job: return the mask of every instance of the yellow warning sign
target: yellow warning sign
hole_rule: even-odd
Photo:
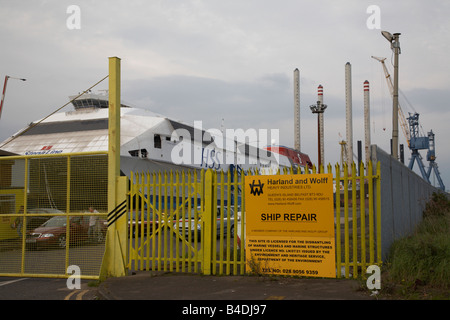
[[[245,176],[246,237],[247,241],[246,248],[248,267],[258,265],[261,273],[271,274],[296,275],[326,277],[335,277],[335,256],[334,225],[333,192],[333,174],[316,174],[312,175]]]

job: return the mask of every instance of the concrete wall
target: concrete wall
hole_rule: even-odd
[[[391,244],[397,239],[412,234],[416,226],[422,219],[424,208],[434,192],[443,192],[428,183],[406,166],[375,145],[371,145],[371,159],[374,164],[380,161],[381,171],[381,232],[382,254],[383,261],[387,258]]]

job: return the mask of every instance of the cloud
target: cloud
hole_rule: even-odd
[[[182,115],[185,121],[203,120],[210,125],[219,126],[223,117],[228,125],[243,128],[248,126],[255,127],[261,119],[269,116],[282,118],[284,113],[279,111],[287,108],[292,111],[292,94],[288,87],[289,81],[285,75],[268,75],[255,82],[233,82],[215,79],[178,75],[130,81],[124,90],[127,96],[133,97],[133,103],[142,105],[154,111],[171,117],[178,118]]]
[[[225,127],[246,128],[279,128],[281,143],[293,145],[293,70],[299,67],[301,79],[301,113],[305,150],[313,156],[316,151],[316,119],[308,107],[317,101],[317,85],[324,85],[324,103],[328,105],[325,116],[326,156],[338,160],[340,155],[339,134],[345,136],[345,88],[344,67],[348,60],[352,65],[354,127],[355,139],[363,139],[362,112],[362,82],[369,80],[371,85],[372,140],[389,151],[392,104],[380,64],[372,59],[372,55],[385,57],[391,71],[391,49],[378,30],[369,30],[366,25],[368,6],[374,4],[380,7],[382,30],[401,33],[400,88],[419,113],[425,130],[435,131],[441,172],[450,182],[450,171],[447,160],[450,155],[443,144],[450,133],[446,103],[448,99],[450,66],[446,61],[450,46],[448,39],[450,4],[447,0],[435,0],[432,5],[422,1],[315,1],[286,0],[281,2],[268,0],[224,1],[173,0],[161,1],[104,1],[80,0],[75,2],[50,0],[46,1],[3,1],[0,13],[0,37],[3,41],[0,56],[0,80],[7,74],[27,78],[25,83],[10,81],[0,127],[0,139],[7,137],[28,123],[48,114],[68,101],[68,96],[84,90],[107,74],[109,56],[121,57],[123,98],[137,105],[189,123],[202,119],[206,127],[220,127],[223,118]],[[70,30],[66,28],[67,6],[77,4],[81,10],[81,30]],[[97,88],[107,90],[107,82]]]

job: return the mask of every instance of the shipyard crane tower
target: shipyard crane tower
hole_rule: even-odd
[[[410,115],[407,119],[409,123],[410,135],[409,147],[412,152],[410,162],[408,167],[412,170],[415,162],[417,161],[420,171],[424,180],[431,184],[430,179],[430,175],[432,170],[434,170],[435,175],[437,178],[441,189],[445,192],[445,187],[440,176],[437,164],[435,161],[436,158],[435,153],[434,133],[430,131],[427,136],[420,136],[419,131],[419,113],[410,114]],[[430,167],[426,173],[425,169],[419,150],[423,150],[428,148],[427,159],[430,163]]]
[[[372,56],[372,58],[380,62],[382,65],[385,76],[391,96],[393,97],[394,88],[393,87],[392,79],[389,72],[388,71],[386,66],[385,63],[386,58]],[[402,109],[399,102],[398,107],[398,113],[401,127],[404,135],[407,141],[408,145],[410,144],[410,132],[408,132],[408,130],[406,120]]]

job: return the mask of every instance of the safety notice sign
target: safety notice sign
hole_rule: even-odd
[[[247,268],[259,267],[259,272],[267,274],[298,275],[324,277],[335,277],[335,242],[333,198],[333,174],[313,174],[307,175],[245,176],[246,239],[246,250]]]

